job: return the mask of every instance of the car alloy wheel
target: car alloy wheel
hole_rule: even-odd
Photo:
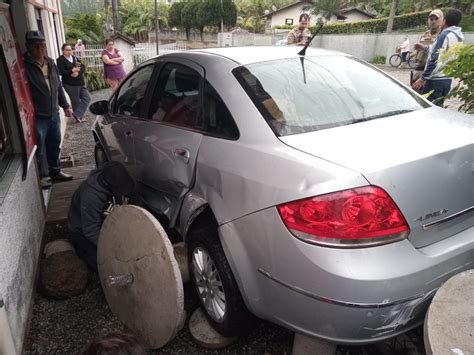
[[[208,314],[214,320],[219,323],[223,321],[226,313],[226,298],[223,285],[218,271],[209,253],[203,247],[198,247],[193,250],[192,259],[192,267],[195,278],[195,282],[198,295]]]

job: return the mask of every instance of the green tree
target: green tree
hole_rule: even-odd
[[[64,17],[73,17],[76,13],[89,14],[95,14],[102,8],[103,4],[103,0],[61,0],[61,10]]]
[[[208,19],[203,16],[204,12],[203,8],[206,7],[206,2],[199,0],[192,0],[186,2],[184,7],[181,13],[181,16],[183,27],[191,29],[195,29],[199,31],[202,41],[202,34],[205,26]]]
[[[309,5],[303,7],[303,11],[309,11],[312,16],[321,16],[328,20],[333,16],[337,14],[340,10],[350,5],[350,2],[345,0],[312,0]]]
[[[139,42],[147,41],[149,32],[155,28],[155,13],[153,0],[129,0],[121,2],[120,13],[123,33]],[[159,28],[168,28],[168,7],[162,0],[158,4]]]
[[[182,29],[185,29],[182,22],[181,14],[183,9],[185,5],[185,2],[173,2],[169,9],[169,25],[170,27],[174,27]]]
[[[72,17],[65,19],[66,28],[67,28],[66,34],[66,38],[71,39],[73,35],[83,34],[80,38],[89,43],[94,42],[99,42],[104,39],[103,28],[103,24],[104,24],[102,16],[100,13],[96,14],[87,14],[77,13]]]
[[[199,2],[198,11],[197,15],[206,26],[220,26],[222,18],[224,25],[229,26],[235,26],[236,21],[237,17],[237,9],[234,3],[230,0],[203,0]]]
[[[449,77],[459,80],[457,85],[452,90],[446,98],[453,97],[460,99],[462,103],[458,111],[463,111],[474,115],[474,45],[466,45],[459,43],[450,47],[448,51],[440,56],[439,61],[447,61],[442,71]]]

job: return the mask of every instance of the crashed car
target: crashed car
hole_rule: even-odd
[[[436,107],[404,85],[376,68],[349,55],[310,47],[303,57],[295,47],[249,47],[195,50],[161,55],[142,64],[129,74],[109,100],[94,103],[90,110],[98,115],[93,127],[96,161],[99,166],[107,161],[121,161],[137,182],[138,190],[146,208],[180,234],[188,247],[191,276],[203,309],[214,328],[228,337],[247,330],[255,315],[300,333],[342,344],[364,344],[395,336],[421,324],[431,299],[438,288],[452,275],[474,267],[474,120],[468,115]]]

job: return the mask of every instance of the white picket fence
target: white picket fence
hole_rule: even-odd
[[[83,52],[84,53],[75,53],[84,63],[87,67],[94,68],[102,68],[103,64],[101,60],[101,53],[105,47],[101,44],[88,44]],[[153,43],[138,43],[132,48],[133,56],[134,67],[152,57],[156,56],[156,45]],[[182,42],[176,42],[174,43],[159,45],[159,54],[162,54],[186,50],[186,43]]]

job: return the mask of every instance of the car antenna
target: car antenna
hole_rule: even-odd
[[[298,53],[298,55],[305,56],[306,50],[307,48],[311,43],[314,38],[320,31],[324,25],[324,19],[321,17],[319,17],[318,20],[319,27],[317,28],[312,36],[306,43],[302,50]]]

